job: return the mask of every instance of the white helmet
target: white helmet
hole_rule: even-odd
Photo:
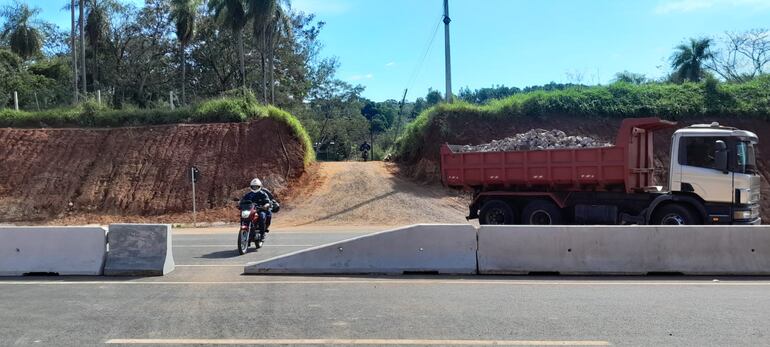
[[[250,187],[251,191],[256,193],[258,191],[262,188],[262,183],[260,179],[256,178],[254,178],[250,183]]]

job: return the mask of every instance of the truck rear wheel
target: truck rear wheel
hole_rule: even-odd
[[[492,200],[483,204],[479,217],[479,223],[483,225],[509,225],[514,223],[514,214],[513,210],[506,202],[499,200]]]
[[[562,224],[563,221],[561,209],[552,202],[545,200],[535,200],[526,205],[522,213],[522,220],[523,224],[536,225],[555,225]]]
[[[699,220],[693,211],[685,206],[678,204],[669,204],[664,206],[663,206],[655,212],[652,224],[659,225],[693,225],[700,224]]]

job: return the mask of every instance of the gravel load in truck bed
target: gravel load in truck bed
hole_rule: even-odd
[[[533,129],[523,133],[517,134],[513,136],[483,144],[477,145],[466,145],[459,148],[459,152],[493,152],[504,151],[535,150],[568,148],[606,147],[612,144],[596,140],[590,137],[584,136],[569,136],[560,130],[555,130]]]

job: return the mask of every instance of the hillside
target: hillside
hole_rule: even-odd
[[[150,216],[191,211],[192,198],[189,170],[193,164],[201,170],[201,178],[196,187],[198,208],[206,209],[230,206],[230,198],[243,192],[251,178],[257,176],[278,193],[285,193],[288,182],[297,179],[305,170],[307,149],[301,137],[284,122],[270,117],[241,123],[187,124],[99,129],[28,129],[0,128],[0,207],[0,222],[43,222],[49,219],[80,215]]]

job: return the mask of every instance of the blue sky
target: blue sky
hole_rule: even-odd
[[[717,36],[725,32],[770,27],[770,0],[454,0],[450,1],[453,88],[456,93],[462,87],[478,88],[501,84],[520,87],[556,82],[608,83],[616,72],[626,70],[657,78],[668,73],[668,58],[677,44],[690,37]],[[337,78],[367,87],[364,96],[375,100],[400,99],[404,89],[409,87],[409,100],[425,95],[429,87],[444,91],[443,25],[436,30],[442,11],[442,0],[292,0],[292,8],[314,13],[327,23],[321,34],[324,56],[336,56],[341,64]],[[65,1],[40,0],[29,3],[44,9],[42,18],[68,26],[69,14],[60,10]],[[435,40],[427,46],[435,31]],[[4,4],[11,0],[0,0]]]

